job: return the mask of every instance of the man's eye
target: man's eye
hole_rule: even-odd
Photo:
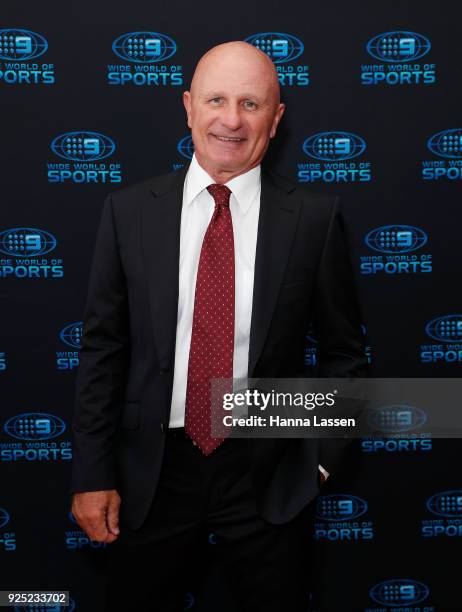
[[[216,98],[214,98],[210,100],[211,103],[215,105],[219,104],[220,103],[222,99],[218,97]]]
[[[245,107],[252,110],[256,108],[257,108],[257,104],[254,102],[249,100],[244,102]]]

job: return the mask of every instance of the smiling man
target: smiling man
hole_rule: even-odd
[[[210,379],[296,377],[302,375],[305,335],[311,321],[319,336],[319,375],[326,377],[361,376],[366,370],[359,312],[337,198],[314,193],[266,171],[261,163],[286,107],[280,101],[277,73],[269,57],[245,42],[231,42],[213,48],[200,59],[184,102],[196,152],[189,166],[180,172],[156,178],[112,194],[105,202],[95,249],[84,321],[74,424],[73,497],[72,510],[78,522],[92,540],[109,543],[107,610],[183,610],[184,587],[202,581],[201,545],[212,531],[238,611],[305,611],[308,598],[308,504],[316,497],[323,479],[337,469],[343,458],[343,446],[331,440],[297,439],[236,439],[211,435]]]
[[[195,148],[195,155],[198,162],[217,183],[225,183],[237,176],[245,173],[260,164],[285,110],[285,105],[280,102],[279,85],[274,65],[268,57],[248,44],[239,42],[225,44],[214,48],[204,55],[197,65],[191,85],[191,91],[183,94],[184,102]]]

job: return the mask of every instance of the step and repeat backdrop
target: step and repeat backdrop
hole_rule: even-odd
[[[314,189],[342,196],[363,313],[367,350],[374,377],[458,377],[462,358],[462,308],[460,282],[462,135],[460,71],[461,19],[455,3],[381,2],[298,3],[293,0],[227,4],[175,2],[163,4],[148,2],[16,2],[4,0],[0,9],[0,53],[1,143],[0,292],[2,300],[0,367],[2,398],[0,438],[0,537],[1,589],[69,589],[72,611],[102,611],[106,545],[89,541],[70,514],[69,478],[72,453],[70,426],[88,276],[103,200],[108,193],[146,178],[181,168],[194,152],[181,100],[199,57],[210,47],[228,40],[245,40],[268,53],[276,65],[287,112],[267,160],[279,173]],[[309,597],[315,609],[338,611],[410,610],[424,612],[462,610],[458,559],[462,530],[462,477],[459,467],[462,444],[456,439],[432,439],[419,406],[390,406],[401,414],[392,420],[391,439],[359,439],[339,474],[334,474],[313,506],[311,523],[314,582]],[[211,563],[205,586],[192,583],[183,608],[195,612],[236,612],[218,564]],[[316,337],[307,335],[305,361],[308,374],[317,361]],[[197,558],[213,558],[219,542],[209,533]],[[421,418],[420,434],[407,435],[407,427]]]

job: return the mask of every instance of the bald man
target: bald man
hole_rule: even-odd
[[[234,379],[302,376],[306,329],[312,321],[319,335],[320,377],[361,376],[366,368],[359,313],[337,199],[312,192],[268,172],[261,163],[284,113],[275,66],[265,54],[244,42],[230,42],[211,49],[199,61],[189,90],[182,97],[195,149],[191,163],[182,170],[113,193],[106,199],[97,237],[84,320],[73,431],[74,443],[72,513],[92,540],[109,544],[110,560],[107,591],[107,610],[183,610],[186,585],[200,584],[204,571],[200,546],[210,532],[218,544],[207,548],[220,555],[238,611],[303,611],[307,606],[309,587],[307,580],[308,538],[307,509],[325,478],[343,461],[343,447],[330,441],[307,439],[237,439],[211,432],[210,381],[214,378]]]

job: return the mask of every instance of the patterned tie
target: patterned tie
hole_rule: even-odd
[[[233,371],[235,292],[235,282],[234,245],[232,219],[229,204],[231,192],[229,188],[220,184],[213,184],[206,188],[215,200],[215,208],[203,240],[196,281],[194,309],[188,371],[185,410],[185,431],[205,455],[209,455],[222,443],[226,436],[224,428],[219,428],[224,437],[213,438],[211,434],[211,379],[216,378],[232,379]],[[232,392],[232,383],[226,391]]]

